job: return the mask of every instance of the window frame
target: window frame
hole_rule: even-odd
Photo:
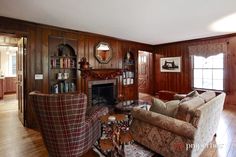
[[[191,82],[192,88],[192,89],[199,90],[210,90],[218,92],[224,92],[226,89],[225,77],[226,63],[225,65],[226,61],[226,58],[224,53],[222,51],[223,57],[223,68],[198,68],[194,68],[194,56],[195,55],[191,56],[191,61],[192,65],[191,63],[192,68],[191,66],[192,72],[191,71],[192,78],[191,76],[192,80]],[[220,69],[220,70],[222,69],[223,71],[223,77],[222,82],[223,80],[222,84],[223,82],[223,88],[222,90],[210,88],[200,88],[194,87],[194,70],[196,69],[203,69],[201,70],[208,69],[215,70]],[[214,78],[213,80],[213,71],[212,74],[212,83],[214,79],[215,80]],[[213,54],[212,56],[214,56]],[[202,79],[203,81],[203,78]]]
[[[17,68],[16,58],[16,54],[12,55],[11,56],[11,75],[16,75],[16,71],[17,69],[16,66]],[[15,65],[14,67],[13,65],[13,57],[15,57]],[[13,66],[15,71],[15,73],[13,73],[13,72]],[[9,70],[10,70],[10,69],[9,68]]]

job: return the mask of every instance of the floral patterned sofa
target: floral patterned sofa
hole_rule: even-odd
[[[216,95],[215,92],[209,91],[204,93],[203,93],[196,97],[184,102],[180,102],[176,116],[174,118],[168,116],[138,108],[134,108],[132,112],[133,120],[130,129],[133,137],[135,141],[162,155],[166,157],[198,157],[211,141],[216,132],[220,118],[220,115],[223,109],[224,102],[225,98],[225,93],[220,93]]]

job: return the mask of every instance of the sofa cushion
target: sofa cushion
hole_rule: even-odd
[[[204,99],[205,102],[207,102],[214,98],[215,96],[216,98],[216,93],[213,91],[207,91],[205,92],[201,94],[200,93],[200,97]]]
[[[205,103],[204,99],[199,96],[195,97],[189,100],[184,102],[180,102],[178,110],[176,116],[176,118],[187,122],[190,122],[194,113],[194,110],[198,107]]]
[[[149,110],[153,112],[159,113],[167,116],[174,117],[175,117],[176,114],[179,106],[180,101],[179,100],[175,100],[169,101],[165,103],[161,100],[157,98],[153,98],[153,103],[150,108]]]

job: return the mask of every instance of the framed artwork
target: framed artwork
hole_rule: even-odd
[[[163,72],[181,72],[181,57],[169,57],[165,58],[160,58],[160,71]]]

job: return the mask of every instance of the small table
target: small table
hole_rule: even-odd
[[[105,136],[102,137],[99,141],[99,145],[98,149],[99,149],[101,153],[105,154],[107,156],[111,156],[115,154],[117,155],[118,154],[121,156],[125,155],[124,154],[123,145],[132,141],[133,141],[133,139],[128,129],[126,128],[128,127],[126,122],[127,120],[127,116],[123,114],[111,114],[113,115],[105,115],[100,117],[100,120],[103,126],[102,131]],[[111,120],[111,116],[114,118],[115,116],[115,120]]]
[[[124,114],[116,114],[110,115],[108,114],[100,117],[100,121],[103,123],[108,123],[109,122],[109,118],[110,116],[114,116],[115,117],[115,121],[117,122],[121,122],[125,120],[125,118],[126,118]]]

